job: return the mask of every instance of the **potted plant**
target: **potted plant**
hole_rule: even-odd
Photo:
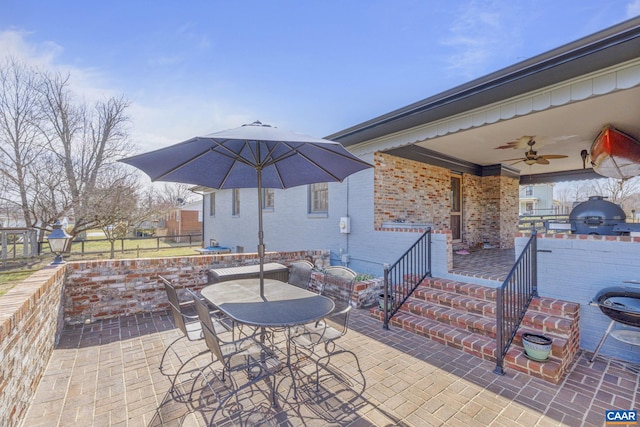
[[[543,335],[541,335],[530,333],[524,333],[522,336],[522,340],[526,356],[537,361],[546,361],[552,349],[552,339]]]

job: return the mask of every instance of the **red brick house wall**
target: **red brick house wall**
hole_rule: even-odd
[[[450,230],[450,214],[451,170],[382,153],[376,153],[374,157],[375,170],[374,175],[374,229],[382,229],[383,222],[396,222],[431,224],[435,230]],[[463,173],[462,179],[463,185],[463,242],[471,246],[479,245],[487,243],[500,248],[514,247],[514,235],[518,230],[518,207],[519,183],[517,178],[499,175],[482,177]]]
[[[376,153],[374,159],[375,170],[374,175],[374,228],[380,228],[383,222],[393,222],[398,220],[410,223],[422,223],[433,224],[434,228],[439,229],[449,228],[450,200],[449,202],[450,177],[449,170],[381,153]]]
[[[199,212],[197,211],[182,210],[178,211],[176,210],[170,214],[166,221],[167,235],[196,235],[202,233],[202,221],[199,221],[198,216]]]

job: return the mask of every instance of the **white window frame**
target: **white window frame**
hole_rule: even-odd
[[[323,183],[309,184],[308,189],[308,210],[309,214],[314,215],[327,215],[329,207],[329,191],[328,182]]]
[[[526,202],[525,205],[525,211],[527,215],[533,215],[535,207],[534,203],[532,202]]]
[[[273,188],[263,188],[262,191],[262,209],[265,211],[272,211],[274,210],[275,202],[275,193]]]

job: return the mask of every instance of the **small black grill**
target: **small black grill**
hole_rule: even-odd
[[[586,201],[581,203],[574,207],[569,216],[569,220],[572,233],[577,234],[608,235],[627,235],[633,232],[640,232],[640,223],[626,223],[626,215],[621,207],[614,203],[607,201],[601,196],[592,196]]]

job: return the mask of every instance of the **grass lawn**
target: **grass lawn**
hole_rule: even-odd
[[[7,262],[0,265],[0,296],[5,293],[35,272],[52,262],[54,258],[54,254],[45,254],[37,258],[33,258],[20,262]],[[152,246],[145,244],[144,247],[154,249],[143,249],[142,240],[134,247],[126,247],[124,253],[119,251],[120,247],[116,245],[115,259],[149,258],[164,257],[187,256],[200,255],[195,250],[200,246],[175,246],[163,245],[160,250],[155,249],[155,239]],[[106,242],[99,242],[99,244],[92,248],[92,253],[82,256],[78,254],[64,255],[65,261],[71,261],[101,259],[110,259],[110,245]]]
[[[30,276],[35,271],[29,270],[21,270],[23,271],[9,272],[0,272],[0,296],[4,295],[6,292],[12,288],[18,283]]]

